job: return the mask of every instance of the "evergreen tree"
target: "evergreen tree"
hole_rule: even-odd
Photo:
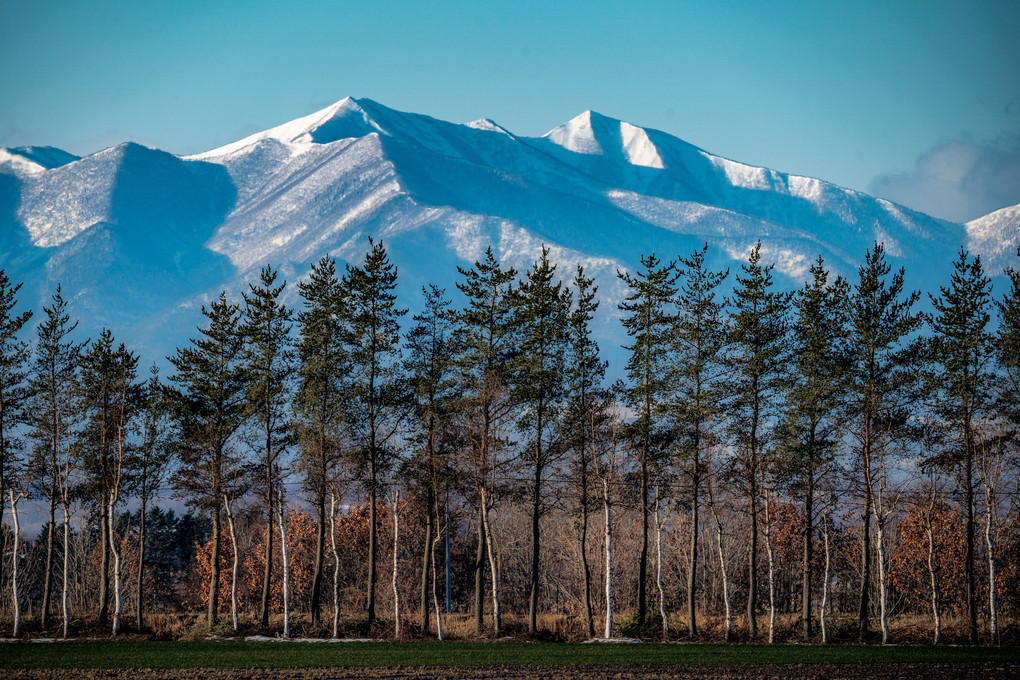
[[[298,464],[304,474],[306,488],[311,496],[316,518],[316,550],[310,599],[312,621],[319,622],[321,614],[321,590],[325,553],[326,501],[332,476],[339,462],[343,436],[344,406],[347,396],[348,359],[344,343],[346,331],[343,321],[345,294],[336,273],[335,260],[327,256],[313,266],[307,281],[298,284],[304,308],[298,314],[299,336],[298,347],[298,386],[294,404],[294,421],[299,452]]]
[[[218,621],[219,571],[221,520],[224,486],[239,462],[232,443],[235,435],[244,422],[246,375],[242,362],[243,338],[239,305],[229,302],[224,291],[209,307],[203,305],[202,312],[207,320],[206,327],[198,329],[200,337],[192,339],[190,347],[180,348],[169,359],[176,371],[166,392],[172,415],[178,430],[178,455],[181,465],[173,485],[196,507],[209,513],[211,520],[212,540],[210,560],[207,623],[212,628]]]
[[[30,378],[32,437],[35,441],[31,464],[31,474],[48,503],[47,551],[40,619],[44,629],[48,626],[53,576],[55,509],[59,498],[61,447],[65,427],[72,427],[77,416],[75,398],[78,374],[78,360],[82,346],[71,341],[68,336],[77,328],[77,320],[72,324],[59,284],[50,306],[43,306],[45,318],[36,329],[36,350]],[[100,586],[100,616],[104,619],[108,561],[104,562]]]
[[[655,255],[641,256],[641,269],[633,275],[619,270],[616,275],[629,287],[629,293],[618,308],[627,314],[622,323],[633,343],[626,348],[630,354],[626,366],[629,383],[626,400],[636,416],[630,427],[630,435],[636,442],[639,457],[641,528],[637,583],[638,623],[643,626],[647,613],[647,579],[649,504],[649,469],[660,459],[661,451],[657,444],[661,413],[671,388],[668,378],[671,347],[670,334],[674,323],[671,308],[676,290],[675,284],[677,276],[673,262],[662,264]]]
[[[406,336],[405,369],[410,379],[413,403],[411,438],[417,455],[409,462],[408,477],[421,488],[425,506],[426,523],[422,563],[420,601],[420,624],[423,631],[429,631],[428,588],[437,533],[440,525],[440,486],[450,475],[450,445],[453,410],[459,387],[454,375],[454,351],[452,317],[449,300],[445,298],[445,290],[433,285],[423,289],[424,305],[422,313],[412,317],[416,324]]]
[[[552,440],[564,390],[563,365],[567,348],[567,330],[570,307],[570,294],[555,277],[556,266],[548,261],[548,249],[543,247],[540,259],[535,262],[517,291],[517,323],[521,331],[519,356],[515,366],[515,400],[524,407],[519,424],[520,430],[534,437],[528,446],[532,475],[530,483],[532,553],[529,583],[529,633],[536,634],[539,593],[540,541],[540,520],[546,508],[543,497],[544,477],[557,452],[557,445]]]
[[[743,276],[737,274],[730,317],[728,367],[731,373],[729,381],[730,401],[728,408],[730,415],[730,430],[735,447],[739,481],[748,503],[751,533],[748,554],[748,577],[749,581],[747,611],[750,636],[756,635],[759,478],[761,461],[769,440],[767,425],[774,420],[779,384],[785,369],[785,345],[787,330],[787,310],[791,295],[774,290],[772,276],[773,265],[760,265],[760,240],[751,251],[747,263],[742,266]]]
[[[352,414],[350,426],[356,440],[355,453],[359,467],[367,473],[365,483],[369,506],[369,541],[366,594],[366,614],[369,621],[374,623],[377,552],[377,503],[380,485],[396,454],[390,443],[396,433],[405,405],[405,382],[400,361],[399,320],[407,311],[396,306],[397,269],[389,260],[382,242],[376,243],[369,238],[370,249],[361,268],[348,265],[344,282],[347,292],[347,317],[349,321],[348,351],[351,363]]]
[[[832,283],[820,257],[810,270],[811,278],[794,296],[794,319],[788,365],[789,376],[786,382],[784,419],[778,434],[792,481],[792,489],[803,498],[804,520],[802,579],[802,614],[805,641],[812,636],[813,549],[816,487],[822,474],[830,465],[835,455],[839,437],[842,384],[846,368],[845,315],[848,286],[839,276]]]
[[[261,461],[262,500],[266,507],[267,533],[260,611],[261,626],[268,627],[274,539],[274,509],[279,490],[280,458],[290,443],[290,426],[287,415],[295,368],[290,334],[292,313],[280,300],[287,283],[276,285],[277,273],[271,266],[261,269],[259,285],[249,284],[249,292],[243,295],[244,315],[242,327],[245,343],[243,364],[246,375],[246,411],[256,428]]]
[[[984,273],[979,255],[971,259],[966,251],[961,248],[948,286],[941,286],[939,297],[929,295],[935,312],[931,319],[932,337],[932,357],[938,369],[933,378],[933,391],[937,394],[936,411],[954,432],[951,448],[937,461],[958,469],[962,474],[962,493],[965,501],[966,523],[965,572],[968,626],[970,644],[978,643],[974,545],[974,467],[979,445],[978,424],[988,406],[993,379],[992,366],[995,349],[993,339],[987,329],[991,316],[991,281]]]
[[[722,303],[716,296],[717,289],[728,275],[728,271],[709,271],[706,264],[708,244],[680,261],[682,284],[676,298],[678,314],[675,321],[673,363],[670,369],[672,383],[675,387],[671,407],[675,436],[676,453],[686,468],[685,472],[690,482],[691,536],[687,577],[687,611],[689,635],[697,636],[697,623],[695,602],[697,583],[697,549],[699,532],[700,486],[706,471],[702,462],[704,450],[712,438],[711,427],[721,417],[723,390],[722,376],[724,369],[723,354],[726,344],[727,330]]]
[[[998,397],[1007,415],[1015,425],[1020,425],[1020,270],[1011,266],[1006,269],[1005,273],[1009,281],[1009,289],[996,304],[999,322],[996,339],[997,360],[1004,378]],[[1020,258],[1020,248],[1017,253]]]
[[[24,442],[17,435],[18,428],[28,421],[27,404],[30,396],[27,383],[27,365],[31,355],[29,345],[26,341],[18,339],[19,334],[32,315],[32,311],[15,312],[18,303],[17,296],[22,284],[12,284],[5,271],[0,268],[0,507],[5,503],[8,476],[19,466]],[[0,518],[0,556],[7,553],[6,533]],[[4,561],[0,558],[0,584],[4,583]]]
[[[875,458],[884,455],[891,441],[901,432],[906,421],[905,411],[913,395],[919,345],[912,337],[923,323],[923,317],[911,309],[921,295],[917,292],[906,294],[902,268],[890,278],[891,266],[886,262],[883,244],[877,243],[866,254],[865,264],[858,268],[858,279],[848,299],[848,346],[852,349],[847,386],[849,417],[854,423],[850,430],[855,439],[863,494],[862,517],[862,568],[858,618],[860,639],[864,640],[868,634],[871,579],[871,520],[874,500],[871,485]]]
[[[569,316],[567,327],[568,352],[565,366],[567,399],[565,416],[563,422],[565,446],[572,455],[571,463],[580,517],[578,521],[580,568],[583,592],[582,597],[586,629],[589,637],[595,636],[591,591],[591,573],[587,553],[587,538],[592,499],[592,485],[596,483],[594,472],[591,468],[595,456],[594,447],[599,435],[596,430],[602,408],[608,397],[604,385],[607,362],[600,359],[599,348],[591,333],[591,326],[599,306],[594,279],[585,275],[583,266],[579,264],[573,282],[576,293],[576,302]]]
[[[477,512],[477,548],[474,563],[474,610],[476,635],[481,635],[484,597],[484,567],[487,554],[492,581],[494,630],[498,634],[501,628],[498,574],[491,534],[487,529],[489,512],[493,504],[497,466],[506,443],[501,428],[515,407],[509,396],[510,368],[516,357],[516,330],[514,324],[513,285],[517,272],[514,268],[502,269],[489,247],[483,261],[476,261],[472,269],[457,268],[463,279],[456,285],[466,298],[466,306],[456,314],[455,340],[457,351],[457,372],[464,394],[459,410],[465,421],[465,435],[468,440],[467,452],[472,456],[469,465],[473,482]]]

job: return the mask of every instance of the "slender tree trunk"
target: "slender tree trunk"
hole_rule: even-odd
[[[691,526],[691,534],[687,580],[687,610],[689,635],[693,638],[697,636],[696,600],[697,556],[699,514],[699,500],[698,502],[700,468],[698,459],[700,442],[696,441],[695,446],[694,475],[692,487]]]
[[[867,639],[869,630],[870,585],[871,577],[871,532],[870,528],[871,518],[871,493],[870,482],[866,482],[865,486],[864,511],[862,519],[861,554],[862,561],[858,617],[859,633],[859,640],[864,643]],[[870,471],[866,471],[866,479],[870,479]],[[870,462],[866,462],[865,466],[870,466]]]
[[[264,628],[269,627],[270,592],[272,576],[273,558],[273,551],[275,539],[274,534],[274,509],[271,471],[267,471],[265,481],[266,485],[266,537],[265,556],[260,606],[260,624]]]
[[[654,519],[656,530],[656,581],[659,597],[659,607],[662,629],[662,636],[665,641],[668,635],[668,619],[665,604],[665,592],[662,577],[662,553],[661,544],[662,522],[660,521],[659,506],[659,498],[658,487],[656,487],[656,495],[654,515]]]
[[[648,550],[649,514],[649,476],[647,460],[648,450],[647,434],[641,453],[640,468],[641,480],[640,484],[641,504],[641,530],[639,554],[637,594],[638,604],[638,621],[639,627],[644,625],[647,614],[646,591]]]
[[[210,568],[207,614],[207,623],[211,630],[218,622],[219,571],[221,520],[218,505],[212,507],[212,542],[210,558]]]
[[[112,634],[115,638],[120,632],[122,614],[123,612],[121,586],[122,576],[120,552],[117,547],[115,526],[114,509],[116,497],[112,494],[108,505],[109,529],[108,539],[110,546],[110,551],[113,558],[113,587],[114,607],[112,627]]]
[[[63,505],[64,524],[63,529],[63,556],[61,606],[63,621],[63,630],[62,635],[65,640],[69,637],[69,623],[70,619],[69,598],[69,578],[70,574],[69,565],[70,543],[70,508],[66,501]]]
[[[283,574],[283,611],[284,621],[283,638],[290,638],[290,618],[289,597],[290,593],[289,568],[287,545],[285,508],[284,502],[283,489],[282,484],[279,489],[278,502],[279,504],[278,515],[280,530],[281,557]]]
[[[809,446],[808,468],[804,510],[805,526],[803,540],[802,613],[804,642],[809,642],[812,635],[812,583],[813,579],[812,568],[813,547],[814,491],[813,443],[813,432]]]
[[[481,637],[483,630],[484,600],[484,568],[486,537],[483,502],[480,500],[477,530],[477,546],[474,564],[475,587],[474,592],[474,601],[475,635]],[[480,494],[480,499],[484,499],[484,494]]]
[[[426,528],[421,570],[420,613],[420,627],[423,634],[427,634],[429,630],[429,612],[428,589],[429,585],[432,580],[431,574],[433,559],[432,560],[433,540],[435,531],[434,520],[434,498],[430,487],[427,493],[426,504]]]
[[[143,630],[144,617],[143,613],[144,607],[144,571],[146,547],[145,543],[146,539],[146,528],[147,494],[144,490],[141,495],[139,534],[139,551],[136,573],[136,626],[139,631]]]
[[[227,521],[232,551],[231,594],[231,605],[232,627],[235,634],[239,632],[238,595],[239,558],[235,527],[230,500],[225,494],[224,499],[225,514]]]
[[[822,600],[820,610],[820,624],[823,644],[828,644],[827,614],[829,594],[830,574],[830,544],[828,522],[828,508],[827,504],[823,504],[823,527],[824,555],[824,566]]]
[[[730,641],[732,633],[732,615],[729,591],[728,573],[726,566],[722,540],[723,536],[723,529],[721,520],[718,513],[711,487],[711,482],[709,482],[710,506],[716,527],[716,535],[717,551],[720,564],[720,570],[722,583],[725,619],[724,638],[726,642]]]
[[[109,620],[109,594],[110,584],[109,580],[110,560],[109,546],[108,541],[104,539],[101,543],[101,549],[99,589],[98,597],[99,601],[98,617],[100,624],[106,625]],[[101,533],[104,537],[109,535],[110,528],[107,514],[104,510],[101,514]],[[105,508],[108,501],[108,492],[104,490],[100,497],[101,508]]]
[[[369,525],[368,568],[366,591],[366,616],[369,623],[374,623],[376,618],[375,605],[376,572],[377,552],[377,510],[376,506],[377,498],[377,473],[374,446],[373,446],[370,455],[369,465],[370,469],[370,484],[369,502],[370,506]]]
[[[399,509],[399,490],[395,490],[393,496],[393,558],[392,585],[394,597],[394,634],[397,641],[403,642],[402,605],[399,586],[399,542],[400,538]]]
[[[488,559],[490,566],[490,571],[492,602],[493,609],[492,614],[494,633],[498,638],[502,630],[501,624],[502,618],[501,604],[499,588],[499,578],[498,561],[495,553],[494,542],[489,521],[489,509],[487,500],[483,497],[483,506],[485,510],[483,514],[483,520],[485,524],[484,532]]]
[[[604,638],[612,638],[613,608],[614,601],[613,594],[613,547],[612,543],[613,529],[611,511],[611,504],[609,496],[609,485],[607,480],[603,479],[603,503],[605,527],[605,592],[606,606],[604,630]]]
[[[940,592],[937,575],[936,555],[932,514],[936,496],[933,489],[929,502],[925,526],[928,542],[928,558],[927,563],[931,587],[931,599],[933,618],[933,644],[938,645],[941,640],[941,627]]]
[[[14,614],[12,638],[16,639],[20,636],[21,612],[19,593],[20,530],[19,512],[17,506],[21,497],[16,497],[12,488],[8,489],[14,532],[13,536],[12,565],[12,577],[11,590]]]
[[[878,514],[880,510],[877,506],[875,511],[878,566],[879,570],[880,620],[883,645],[890,643],[889,616],[888,589],[886,567],[885,538],[885,517]]]
[[[438,577],[435,560],[436,547],[440,540],[438,532],[431,544],[430,556],[431,562],[432,588],[432,601],[435,612],[436,624],[436,632],[437,640],[442,641],[444,638],[442,615],[441,609],[439,604],[438,587]]]
[[[991,639],[998,642],[999,638],[997,603],[997,563],[995,551],[995,541],[993,533],[993,500],[994,492],[985,486],[985,521],[984,534],[988,566],[988,576],[989,586],[988,590],[989,604],[989,622]]]
[[[333,612],[332,637],[336,640],[339,636],[339,622],[340,604],[339,593],[340,571],[340,563],[336,537],[336,498],[335,494],[331,494],[330,509],[330,533],[332,553],[334,560],[333,583]]]
[[[321,491],[316,494],[316,549],[310,598],[310,616],[313,626],[321,621],[321,587],[323,576],[325,553],[325,495]]]
[[[972,440],[968,423],[966,438],[967,439],[965,469],[966,530],[965,568],[966,584],[967,614],[969,633],[969,641],[971,645],[978,645],[978,637],[975,574],[975,535],[973,476],[973,448],[971,444]]]
[[[580,546],[581,571],[583,594],[583,601],[586,629],[588,638],[593,638],[595,634],[591,597],[591,572],[587,554],[587,537],[589,518],[587,499],[582,499],[582,512]]]
[[[752,481],[750,512],[750,537],[748,549],[748,595],[747,608],[748,632],[750,637],[755,637],[758,632],[757,618],[758,564],[758,511],[756,481]]]
[[[41,625],[44,630],[48,628],[49,622],[49,614],[51,606],[51,597],[53,580],[54,556],[56,488],[55,478],[58,473],[53,469],[54,481],[50,491],[48,510],[47,547],[43,597],[41,608]]]
[[[765,495],[765,531],[764,529],[768,567],[769,597],[769,629],[768,640],[769,644],[773,644],[775,640],[776,607],[775,568],[774,549],[772,539],[772,527],[771,494],[766,490]]]

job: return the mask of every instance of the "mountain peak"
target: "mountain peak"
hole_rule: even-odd
[[[25,146],[10,148],[0,148],[0,167],[7,167],[17,174],[35,174],[65,165],[79,159],[79,157],[56,147],[48,146]]]
[[[547,133],[544,137],[554,144],[573,152],[587,155],[606,156],[616,160],[622,160],[632,165],[663,169],[664,164],[658,150],[649,137],[645,129],[591,110],[587,110],[577,116]]]

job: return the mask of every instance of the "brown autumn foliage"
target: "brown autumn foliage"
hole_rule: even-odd
[[[927,504],[923,503],[910,508],[898,526],[898,548],[892,551],[889,560],[889,581],[907,602],[908,606],[916,611],[927,611],[931,606],[931,584],[928,565],[929,545],[926,526],[928,509]],[[959,614],[965,608],[964,575],[965,528],[961,515],[946,502],[939,500],[932,508],[935,566],[941,594],[941,605],[945,614]]]

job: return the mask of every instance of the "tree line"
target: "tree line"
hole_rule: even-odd
[[[132,559],[136,626],[143,628],[147,556],[146,522],[167,489],[208,521],[207,542],[197,541],[206,621],[212,629],[226,608],[235,632],[245,611],[265,629],[279,609],[289,637],[292,595],[299,592],[312,624],[340,630],[343,589],[359,584],[358,613],[373,625],[384,594],[397,637],[404,628],[404,591],[416,588],[420,631],[444,637],[441,572],[450,583],[450,534],[455,541],[453,566],[477,635],[504,631],[504,602],[525,613],[528,633],[538,635],[542,611],[573,611],[586,635],[612,637],[626,617],[638,632],[680,621],[692,639],[707,611],[721,612],[722,633],[775,637],[778,613],[791,611],[797,593],[803,638],[829,640],[832,613],[854,608],[856,637],[888,642],[893,611],[928,610],[936,643],[946,614],[960,607],[970,643],[977,644],[981,609],[996,640],[1003,581],[998,555],[1020,544],[1016,514],[1020,365],[1020,271],[1006,269],[1007,291],[996,299],[980,259],[961,249],[948,282],[929,297],[929,313],[876,243],[851,281],[832,274],[819,257],[799,290],[779,291],[757,244],[736,273],[709,267],[707,246],[669,262],[647,254],[633,272],[617,272],[628,293],[618,306],[628,339],[624,380],[610,381],[592,330],[601,309],[597,286],[581,265],[565,280],[546,250],[523,274],[500,263],[490,249],[472,267],[458,268],[459,307],[435,284],[423,288],[421,311],[408,322],[396,301],[397,272],[381,242],[370,241],[363,263],[342,269],[327,255],[298,284],[298,308],[285,305],[286,285],[268,265],[237,301],[223,293],[204,307],[197,335],[167,359],[173,371],[166,379],[106,331],[82,343],[59,285],[28,341],[32,310],[18,311],[17,285],[0,269],[0,486],[11,525],[4,528],[0,580],[10,597],[15,638],[22,624],[20,501],[40,498],[47,506],[37,617],[45,630],[58,609],[66,638],[71,618],[73,515],[87,514],[97,555],[95,613],[115,636],[123,629],[127,553]],[[242,596],[239,589],[256,578],[240,537],[247,525],[258,526],[261,576],[257,596]],[[295,584],[296,544],[310,565]],[[381,526],[392,545],[392,565],[384,564]],[[356,533],[360,553],[337,547]],[[959,539],[951,546],[944,537],[959,524]],[[907,561],[909,542],[925,562]],[[410,544],[418,554],[407,576]],[[392,589],[378,583],[389,570]]]

